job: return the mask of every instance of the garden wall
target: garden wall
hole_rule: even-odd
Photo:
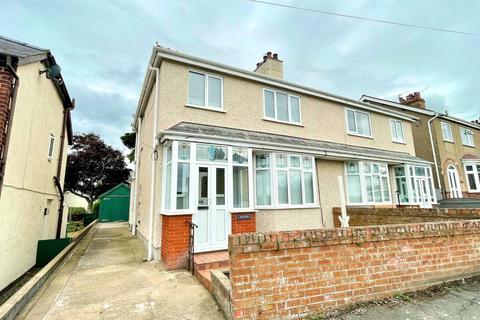
[[[349,226],[360,226],[377,225],[396,224],[415,223],[441,221],[480,219],[480,209],[440,209],[438,208],[430,209],[414,207],[388,208],[371,208],[347,207],[347,213],[350,217],[349,222]],[[340,221],[338,217],[341,215],[341,211],[339,207],[336,207],[331,210],[333,210],[334,227],[340,227]]]
[[[408,292],[426,288],[441,282],[472,276],[480,273],[480,220],[412,224],[408,225],[358,227],[345,229],[330,229],[233,235],[229,237],[232,319],[293,319],[312,312],[344,307],[353,303],[381,299],[399,292]]]

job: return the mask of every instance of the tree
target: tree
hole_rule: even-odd
[[[128,132],[121,136],[121,140],[124,145],[131,150],[130,151],[130,152],[127,157],[128,157],[129,161],[132,162],[134,161],[135,154],[136,134],[136,133],[132,131],[133,132]]]
[[[122,152],[108,145],[97,135],[93,133],[88,133],[73,136],[73,145],[70,153],[68,157],[65,181],[65,190],[69,191],[87,200],[88,204],[88,209],[91,213],[93,202],[102,194],[120,183],[128,181],[131,170],[127,168]]]

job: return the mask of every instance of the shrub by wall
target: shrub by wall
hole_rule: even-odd
[[[343,307],[353,303],[381,299],[399,292],[407,292],[423,289],[441,282],[472,276],[480,273],[480,220],[471,220],[400,225],[361,227],[343,229],[328,229],[284,232],[229,235],[232,318],[237,319],[295,319],[308,313]]]
[[[383,208],[347,207],[347,213],[350,217],[349,224],[351,227],[356,226],[381,225],[429,222],[475,219],[480,219],[480,209],[441,209],[437,208],[431,209],[410,207],[390,208]],[[342,214],[340,208],[336,207],[331,210],[333,210],[334,227],[340,227],[340,222],[338,217]]]

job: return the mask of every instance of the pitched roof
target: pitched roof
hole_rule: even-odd
[[[23,64],[28,63],[35,61],[39,61],[46,58],[46,57],[50,52],[50,50],[38,47],[2,36],[0,36],[0,54],[12,56],[19,58],[19,64]]]
[[[351,159],[380,160],[392,163],[413,163],[430,164],[430,162],[419,158],[405,152],[391,151],[373,148],[350,145],[338,143],[270,133],[215,126],[186,122],[182,122],[162,132],[161,136],[176,135],[182,135],[188,137],[207,138],[226,141],[234,141],[238,143],[248,143],[250,146],[273,150],[294,150],[317,155],[324,158],[337,159]]]
[[[480,130],[480,125],[472,122],[455,117],[449,115],[445,113],[439,112],[429,109],[425,108],[425,109],[412,106],[404,105],[400,103],[393,101],[367,95],[362,95],[360,101],[367,103],[377,103],[404,110],[406,110],[420,114],[428,115],[433,117],[434,115],[438,114],[441,119],[452,121],[466,126]]]
[[[125,183],[121,183],[117,185],[108,190],[99,196],[98,195],[97,199],[101,199],[110,194],[116,190],[122,187],[124,187],[130,190],[130,186]]]

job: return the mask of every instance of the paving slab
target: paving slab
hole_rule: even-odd
[[[208,291],[186,270],[167,271],[160,261],[145,262],[146,253],[141,241],[130,235],[127,223],[102,223],[96,225],[81,241],[71,256],[53,275],[19,315],[16,319],[40,319],[44,320],[71,319],[85,320],[90,319],[188,319],[192,320],[209,319],[224,319]]]

